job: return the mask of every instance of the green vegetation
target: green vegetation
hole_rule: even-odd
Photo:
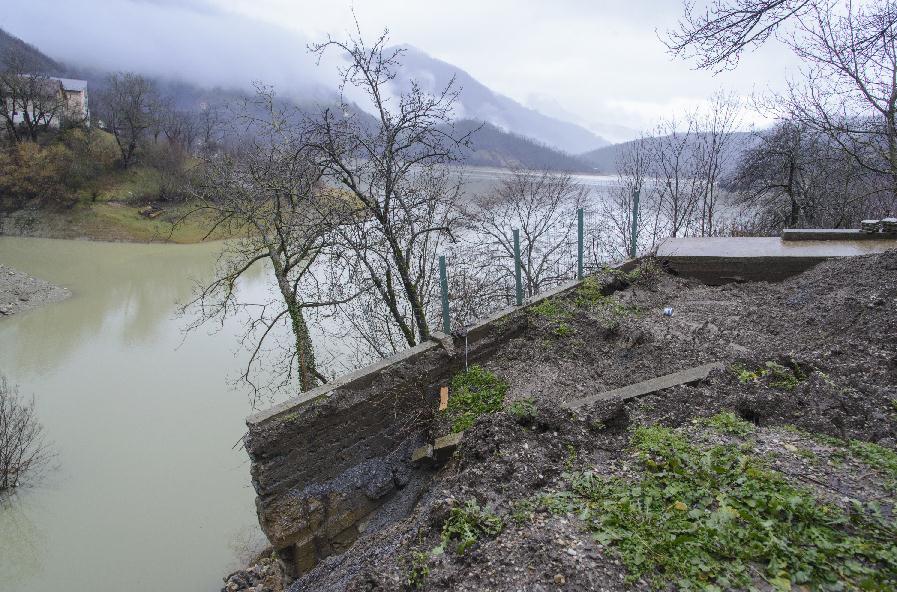
[[[897,453],[893,450],[871,442],[856,440],[852,440],[848,443],[847,448],[854,456],[868,465],[884,474],[888,481],[888,487],[897,493]]]
[[[420,589],[425,583],[430,573],[428,564],[429,556],[426,552],[417,551],[412,554],[407,576],[407,583],[410,588],[415,589]]]
[[[123,169],[119,163],[119,150],[112,135],[102,130],[71,128],[39,142],[19,142],[0,152],[0,210],[9,216],[10,228],[20,228],[34,234],[58,238],[87,238],[116,241],[196,243],[203,240],[212,224],[209,215],[195,214],[182,221],[183,216],[196,207],[187,198],[186,187],[196,160],[189,157],[172,153],[167,142],[146,145],[141,163]],[[152,202],[155,209],[152,216],[140,215],[148,202]],[[229,238],[224,232],[215,232],[210,239]]]
[[[560,302],[553,298],[543,300],[537,304],[530,307],[528,311],[537,316],[552,321],[558,321],[568,319],[572,316],[569,310],[565,309]]]
[[[786,367],[774,361],[767,361],[764,366],[752,370],[746,367],[742,364],[732,364],[731,369],[736,375],[742,384],[761,381],[762,379],[766,379],[769,386],[783,390],[790,391],[794,390],[798,384],[806,379],[806,375],[796,365],[793,367]]]
[[[567,323],[562,322],[555,328],[554,333],[559,337],[565,337],[570,335],[576,331]]]
[[[575,292],[574,301],[577,307],[596,310],[603,310],[609,312],[613,317],[620,318],[626,317],[638,313],[638,308],[627,306],[611,296],[603,295],[601,285],[596,277],[590,276],[585,278]]]
[[[524,499],[518,500],[513,504],[511,512],[511,519],[518,525],[522,525],[531,520],[534,512],[538,506],[533,499]]]
[[[522,399],[512,402],[508,407],[508,412],[520,422],[525,421],[530,421],[536,417],[538,411],[532,399]]]
[[[789,484],[782,475],[734,445],[700,447],[691,443],[681,432],[657,426],[637,428],[630,441],[642,475],[635,481],[586,473],[570,475],[571,490],[543,497],[541,504],[554,513],[577,513],[601,543],[609,546],[627,566],[629,583],[645,578],[658,590],[672,583],[685,590],[753,589],[763,580],[777,590],[792,590],[792,584],[813,590],[892,590],[897,584],[897,526],[869,508],[858,508],[849,513],[821,502],[811,491]],[[717,416],[716,424],[731,427],[733,418]]]
[[[577,461],[578,455],[576,448],[572,445],[568,444],[566,447],[567,451],[567,456],[565,460],[565,469],[568,471],[572,471],[575,466]]]
[[[478,365],[473,365],[466,371],[456,374],[452,379],[450,396],[447,411],[452,419],[452,431],[457,432],[463,431],[471,427],[479,416],[485,413],[492,413],[501,410],[508,387],[507,383],[497,377],[492,373]]]
[[[503,524],[502,519],[486,508],[482,508],[473,500],[469,500],[462,506],[457,506],[451,509],[449,516],[442,527],[442,549],[448,547],[451,543],[456,542],[455,551],[459,554],[463,554],[482,537],[495,537],[503,530]]]
[[[731,412],[723,412],[705,419],[702,423],[719,432],[740,437],[744,437],[753,433],[756,429],[754,425],[740,418]]]

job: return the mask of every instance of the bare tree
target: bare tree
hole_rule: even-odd
[[[586,205],[587,190],[566,173],[538,172],[514,170],[490,193],[480,198],[473,216],[475,220],[475,233],[489,238],[484,245],[485,254],[495,271],[492,275],[506,282],[514,278],[514,256],[513,229],[519,230],[524,291],[530,296],[539,293],[544,287],[572,277],[572,266],[576,261],[570,256],[576,233],[576,210]]]
[[[695,148],[695,176],[700,179],[699,190],[699,204],[698,219],[700,236],[712,236],[716,231],[716,224],[718,216],[718,203],[720,199],[720,184],[733,156],[733,133],[740,123],[740,104],[734,96],[719,91],[712,97],[709,105],[704,111],[697,114],[697,140]]]
[[[101,114],[109,130],[113,133],[120,151],[122,168],[127,168],[132,164],[137,150],[145,135],[159,119],[157,108],[159,104],[157,93],[154,84],[149,80],[137,74],[128,72],[109,75],[106,91],[101,96]]]
[[[712,0],[705,9],[696,9],[694,0],[685,0],[684,5],[684,15],[679,21],[677,29],[667,32],[665,42],[670,52],[677,57],[696,60],[699,68],[719,71],[736,65],[742,53],[746,50],[761,45],[778,32],[783,25],[806,13],[819,4],[818,0]]]
[[[793,44],[794,52],[806,62],[804,81],[791,84],[789,93],[784,99],[784,116],[799,120],[804,125],[827,136],[856,162],[858,166],[885,183],[884,188],[897,203],[897,4],[892,0],[875,0],[864,4],[849,2],[839,11],[829,4],[817,6],[800,20],[801,42]]]
[[[9,384],[4,376],[0,375],[0,493],[19,486],[27,478],[33,478],[46,468],[54,455],[45,438],[43,427],[36,417],[34,399],[27,400],[20,395],[17,388]]]
[[[243,342],[252,353],[240,378],[251,386],[256,401],[262,392],[289,387],[297,374],[300,389],[304,391],[327,379],[318,368],[306,316],[310,311],[347,302],[351,295],[324,302],[318,295],[329,291],[321,287],[314,273],[316,260],[331,247],[330,237],[345,211],[340,198],[323,185],[323,173],[310,156],[308,142],[296,122],[299,116],[278,105],[272,90],[259,87],[256,99],[247,103],[235,119],[243,148],[232,154],[219,154],[207,158],[193,193],[200,205],[194,212],[202,212],[213,220],[207,236],[222,228],[240,237],[229,242],[217,265],[215,277],[211,282],[200,286],[194,299],[182,308],[197,307],[200,314],[192,329],[214,318],[220,321],[239,312],[247,313],[249,320]],[[244,302],[238,295],[238,282],[247,274],[259,268],[268,268],[275,278],[276,288],[263,302]],[[274,379],[263,385],[255,378],[263,354],[269,354],[266,369],[273,369]],[[291,338],[280,344],[275,340],[279,326],[289,327]]]
[[[802,78],[790,84],[789,92],[778,98],[778,114],[781,119],[799,121],[801,126],[825,134],[877,182],[881,191],[889,192],[892,200],[897,201],[897,4],[892,0],[871,0],[864,2],[845,0],[715,0],[706,11],[696,11],[693,2],[685,2],[685,14],[677,30],[668,34],[668,46],[675,55],[696,59],[699,67],[717,69],[735,65],[741,52],[763,43],[774,35],[805,63]]]
[[[600,264],[599,257],[604,256],[612,261],[629,257],[632,237],[632,219],[635,193],[638,192],[640,213],[637,222],[637,251],[652,250],[662,237],[664,230],[658,205],[657,183],[654,178],[654,165],[651,159],[653,152],[650,145],[654,139],[643,135],[638,139],[626,144],[618,155],[616,166],[618,179],[609,199],[602,201],[600,208],[603,227],[595,240],[600,242],[593,251],[596,266]]]
[[[39,134],[47,129],[53,124],[60,125],[63,114],[63,103],[60,83],[43,74],[29,69],[29,62],[26,56],[19,51],[12,49],[7,51],[3,57],[2,71],[0,71],[0,103],[8,137],[14,142],[24,140],[37,141]]]
[[[197,137],[200,144],[200,149],[202,153],[208,155],[216,151],[221,143],[222,139],[223,118],[222,107],[218,105],[204,102],[200,107],[196,117]]]
[[[702,191],[702,184],[706,181],[697,173],[694,149],[698,132],[696,122],[692,113],[685,118],[684,129],[675,118],[662,120],[656,129],[654,139],[650,144],[650,158],[652,165],[652,174],[656,183],[658,215],[665,226],[667,236],[673,237],[691,234],[696,210]]]
[[[866,184],[869,179],[850,156],[824,134],[809,128],[798,121],[782,121],[771,129],[757,134],[757,144],[745,151],[729,185],[734,192],[736,205],[746,206],[756,231],[777,233],[784,227],[852,227],[858,219],[883,215],[889,209]]]
[[[455,137],[451,121],[458,92],[453,81],[433,96],[412,80],[407,90],[393,85],[404,49],[387,48],[387,31],[369,45],[363,40],[359,30],[345,41],[330,39],[309,48],[320,56],[329,50],[337,50],[348,62],[341,70],[343,96],[350,89],[374,119],[343,99],[340,109],[326,109],[308,122],[321,158],[319,162],[333,183],[349,194],[356,205],[355,224],[339,229],[346,253],[354,259],[348,263],[370,287],[385,310],[391,326],[389,334],[398,334],[409,347],[430,337],[426,305],[434,280],[436,251],[450,236],[459,189],[447,167],[458,158],[459,150],[466,145],[467,136]]]

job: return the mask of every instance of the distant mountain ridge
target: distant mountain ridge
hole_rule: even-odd
[[[453,77],[461,91],[457,107],[459,111],[458,118],[485,121],[499,130],[530,138],[551,148],[572,154],[577,154],[609,145],[609,141],[574,123],[549,116],[523,105],[508,97],[495,92],[458,67],[430,56],[418,48],[408,45],[399,45],[404,52],[402,59],[403,69],[396,81],[402,87],[407,87],[410,78],[414,79],[429,92],[440,92]]]
[[[615,144],[584,153],[577,156],[592,171],[599,174],[615,174],[617,170],[617,164],[621,154],[630,149],[638,140],[631,141]],[[754,135],[750,132],[731,132],[732,138],[732,162],[737,161],[741,153],[753,145]],[[649,137],[645,139],[649,144],[658,141],[663,137]],[[697,141],[699,135],[693,135],[692,142]]]
[[[457,133],[465,134],[479,128],[472,137],[472,147],[463,153],[464,161],[470,165],[509,168],[516,167],[576,172],[587,172],[592,169],[583,159],[556,148],[544,137],[558,137],[544,131],[554,128],[569,131],[567,146],[603,146],[608,143],[583,128],[544,116],[490,90],[465,73],[444,62],[430,58],[418,50],[407,53],[413,74],[425,74],[424,67],[435,62],[439,65],[438,76],[450,76],[456,73],[460,83],[466,83],[459,111],[460,118],[454,123]],[[39,49],[0,29],[0,53],[11,47],[19,49],[31,63],[34,71],[50,75],[88,80],[90,92],[97,93],[103,90],[107,73],[87,66],[60,63],[42,53]],[[249,92],[235,89],[207,88],[184,81],[155,79],[161,93],[172,98],[178,109],[197,110],[201,104],[213,102],[239,101],[249,96]],[[498,120],[528,129],[544,129],[540,138],[521,132],[511,125],[504,129],[493,121]],[[429,83],[438,86],[439,82],[436,76],[428,76]],[[299,106],[307,102],[300,97],[290,100]],[[509,115],[501,116],[502,105],[506,107]]]

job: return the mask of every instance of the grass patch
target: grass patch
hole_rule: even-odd
[[[447,411],[452,419],[452,431],[457,432],[464,431],[473,425],[476,419],[482,414],[501,411],[508,386],[507,383],[497,377],[492,373],[478,365],[471,365],[468,370],[457,374],[453,378],[451,384],[451,391]]]
[[[642,475],[635,481],[579,473],[570,476],[571,490],[543,500],[548,510],[563,513],[576,512],[601,543],[609,546],[627,566],[629,583],[645,578],[657,589],[674,584],[683,590],[749,588],[764,580],[777,590],[791,590],[793,585],[815,590],[891,590],[897,588],[897,528],[876,512],[856,511],[848,514],[817,499],[811,491],[789,484],[781,474],[768,468],[759,458],[744,453],[737,445],[725,445],[703,448],[692,444],[678,431],[655,426],[637,428],[630,441]]]
[[[543,300],[537,304],[530,307],[528,311],[537,316],[552,321],[556,321],[568,319],[573,315],[563,307],[561,303],[552,298]]]
[[[744,437],[753,433],[756,429],[754,425],[740,418],[732,412],[723,412],[703,420],[702,423],[719,432],[740,437]]]
[[[554,334],[560,337],[565,337],[571,335],[576,331],[567,323],[562,321],[554,330]]]
[[[503,520],[486,508],[482,508],[473,500],[469,500],[462,506],[457,506],[451,509],[450,513],[442,528],[442,551],[452,545],[458,554],[463,554],[483,537],[492,538],[498,535],[504,527]]]
[[[619,318],[633,315],[638,313],[638,309],[623,304],[611,296],[602,294],[602,287],[597,278],[590,276],[585,278],[576,291],[574,298],[575,305],[581,308],[604,310]]]

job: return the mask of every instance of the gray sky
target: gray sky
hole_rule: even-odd
[[[643,129],[651,126],[655,119],[699,104],[720,87],[746,96],[758,90],[782,89],[787,73],[796,73],[797,61],[775,42],[746,57],[736,71],[717,75],[693,71],[687,63],[671,61],[656,33],[674,25],[682,7],[678,0],[439,0],[355,0],[354,8],[365,34],[375,34],[388,25],[393,43],[410,43],[438,58],[461,67],[494,90],[553,115],[563,115],[580,123],[603,122]],[[332,82],[332,67],[316,68],[304,49],[306,42],[330,33],[338,37],[353,26],[348,0],[28,0],[0,0],[2,27],[45,50],[55,58],[113,69],[134,69],[196,79],[205,84],[247,85],[251,80],[260,80],[288,90]]]

